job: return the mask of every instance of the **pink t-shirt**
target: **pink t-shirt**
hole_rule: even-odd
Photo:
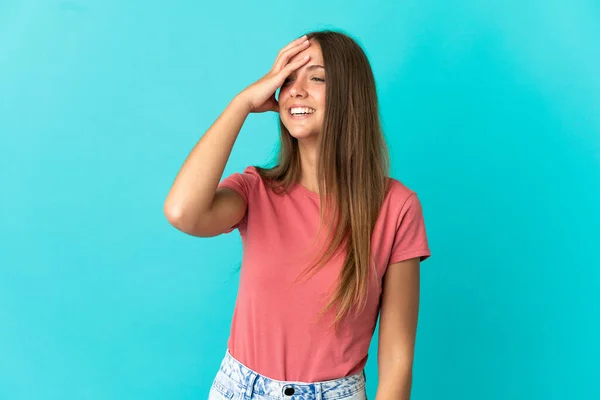
[[[251,369],[271,379],[286,381],[314,382],[341,378],[361,371],[367,360],[368,350],[378,317],[383,276],[388,265],[415,257],[425,260],[430,254],[421,206],[416,194],[397,180],[390,178],[390,186],[372,236],[372,256],[377,274],[373,274],[369,282],[369,294],[366,307],[362,313],[347,320],[337,336],[330,326],[335,313],[334,305],[321,321],[317,317],[332,293],[343,263],[341,252],[309,280],[296,280],[299,274],[305,270],[315,253],[309,251],[318,231],[320,206],[319,195],[296,183],[284,195],[278,195],[263,183],[255,168],[250,165],[243,174],[235,173],[220,182],[219,187],[228,187],[238,192],[247,204],[247,211],[242,220],[228,231],[238,228],[242,239],[243,251],[239,289],[228,342],[228,348],[233,357]]]

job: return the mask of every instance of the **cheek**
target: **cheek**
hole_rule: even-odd
[[[318,93],[315,97],[321,108],[324,109],[326,102],[325,90],[324,89]]]

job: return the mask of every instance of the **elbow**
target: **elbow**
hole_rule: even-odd
[[[405,358],[407,359],[389,360],[380,360],[379,365],[379,370],[388,372],[392,375],[397,376],[411,376],[413,368],[413,364],[412,359]]]
[[[164,204],[163,208],[163,212],[169,223],[173,225],[179,222],[182,218],[182,213],[183,215],[181,208],[176,206],[172,204],[171,205],[168,199]]]
[[[186,219],[180,211],[176,210],[169,209],[165,209],[164,214],[169,224],[178,230],[189,235],[193,235],[193,227],[191,227],[188,221],[190,219]]]
[[[189,216],[187,216],[182,208],[165,203],[163,209],[163,213],[170,225],[181,231],[185,233],[191,232],[192,228],[189,223],[190,219]]]
[[[170,207],[165,204],[163,212],[169,224],[178,230],[189,235],[197,237],[203,237],[203,238],[216,236],[218,233],[213,231],[206,223],[207,218],[197,217],[193,217],[190,215],[185,213],[181,208],[175,207]]]

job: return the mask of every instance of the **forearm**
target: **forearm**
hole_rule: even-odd
[[[412,383],[412,368],[397,366],[395,367],[389,367],[384,370],[380,370],[377,391],[375,400],[409,400],[410,398]]]
[[[221,178],[235,142],[243,124],[249,113],[246,102],[237,96],[229,104],[223,112],[201,138],[192,150],[188,156],[176,177],[169,192],[164,205],[164,212],[170,219],[177,220],[182,224],[193,223],[199,219],[202,214],[210,210],[218,184]]]

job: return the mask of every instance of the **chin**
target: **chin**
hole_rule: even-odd
[[[315,127],[314,124],[308,124],[304,125],[295,123],[295,121],[287,121],[283,120],[282,122],[292,137],[297,138],[295,139],[301,140],[314,137],[318,137],[320,130]]]
[[[300,127],[295,127],[291,129],[287,128],[290,135],[298,140],[302,140],[310,138],[318,137],[318,133],[311,129],[304,129]]]

